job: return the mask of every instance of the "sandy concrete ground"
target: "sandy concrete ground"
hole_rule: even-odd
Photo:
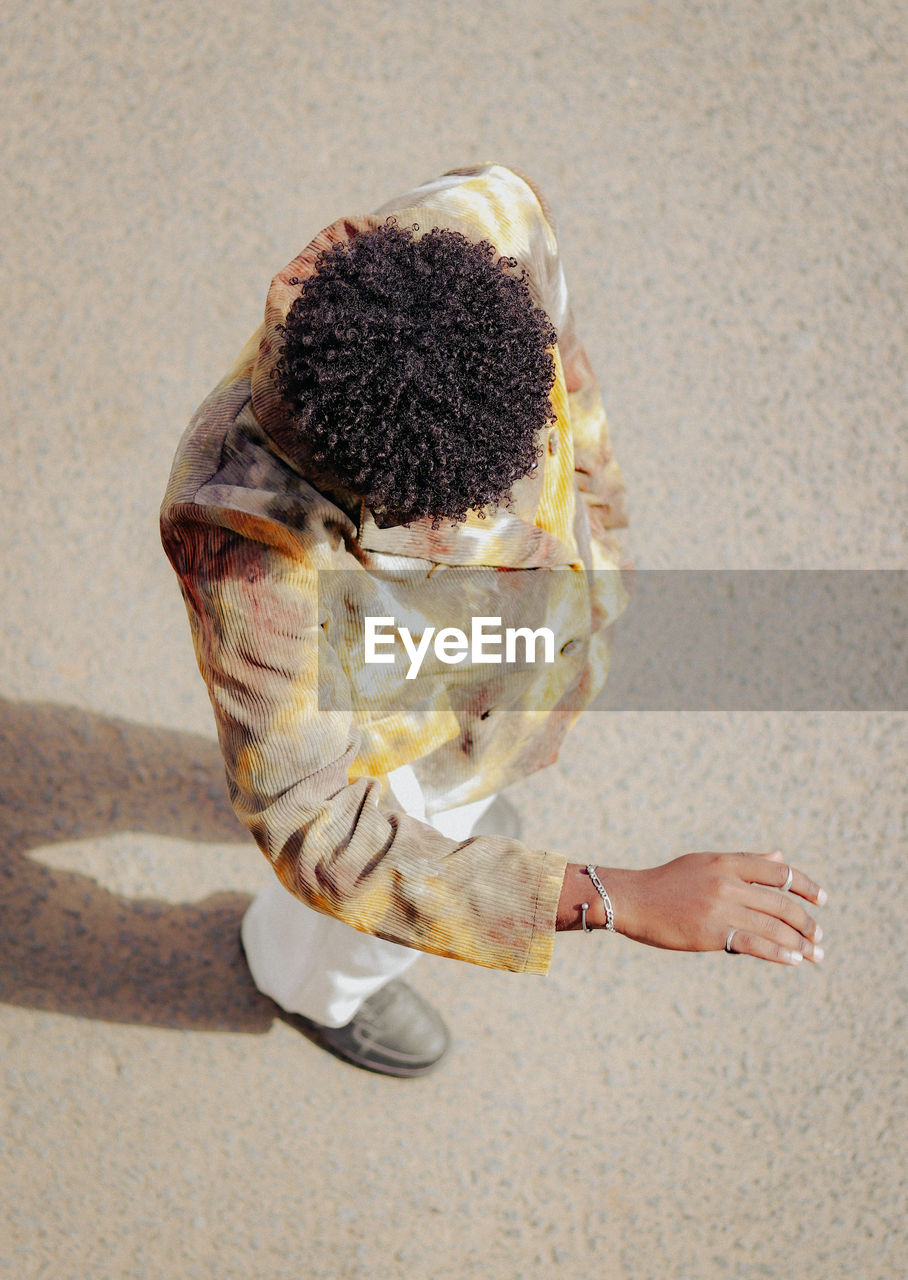
[[[780,847],[829,888],[824,966],[785,970],[717,955],[673,956],[608,936],[560,938],[550,977],[525,978],[426,957],[412,976],[448,1017],[456,1042],[444,1070],[415,1083],[373,1077],[332,1060],[282,1022],[245,976],[235,937],[244,903],[270,872],[227,808],[207,696],[194,665],[182,602],[158,542],[156,516],[175,444],[190,415],[258,322],[270,276],[323,225],[458,164],[493,157],[533,174],[556,209],[579,324],[603,387],[631,496],[635,561],[643,567],[904,568],[906,459],[902,391],[904,12],[897,3],[574,3],[146,4],[50,1],[7,13],[4,44],[4,312],[2,764],[2,1273],[18,1280],[171,1278],[526,1280],[565,1274],[653,1280],[813,1276],[889,1280],[905,1271],[904,990],[905,714],[832,712],[611,713],[585,716],[556,766],[518,790],[531,832],[578,858],[645,866],[691,849]]]

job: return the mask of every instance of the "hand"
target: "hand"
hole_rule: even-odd
[[[818,944],[823,932],[797,899],[822,905],[826,900],[825,891],[794,867],[789,893],[779,893],[787,881],[789,869],[780,850],[768,854],[707,852],[687,854],[661,866],[638,872],[605,868],[598,870],[613,903],[616,930],[647,945],[678,950],[700,951],[724,949],[729,933],[734,929],[731,951],[778,963],[799,964],[804,957],[818,963],[824,956]]]

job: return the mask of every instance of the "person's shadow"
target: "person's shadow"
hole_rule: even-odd
[[[197,903],[176,904],[150,899],[131,899],[107,891],[87,875],[48,868],[29,857],[29,850],[54,843],[130,831],[143,831],[198,842],[250,841],[250,857],[258,852],[230,809],[218,745],[205,737],[135,724],[71,707],[0,700],[0,999],[5,1003],[99,1019],[162,1027],[264,1033],[283,1012],[255,989],[240,950],[238,930],[249,896],[233,892],[219,893]]]

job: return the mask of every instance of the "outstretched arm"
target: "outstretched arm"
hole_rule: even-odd
[[[615,930],[634,940],[662,948],[687,951],[722,950],[731,936],[731,951],[778,963],[799,964],[804,957],[818,963],[824,956],[818,944],[823,932],[798,899],[823,906],[827,894],[802,872],[785,864],[780,850],[768,854],[703,852],[684,855],[666,864],[641,871],[618,868],[597,869],[613,906]],[[581,903],[588,903],[587,925],[605,927],[605,906],[583,866],[568,864],[559,904],[556,928],[563,931],[581,927]],[[788,884],[789,892],[778,892]]]

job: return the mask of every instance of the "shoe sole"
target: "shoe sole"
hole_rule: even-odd
[[[367,1057],[342,1049],[334,1044],[327,1038],[319,1026],[300,1015],[280,1010],[281,1019],[298,1030],[337,1059],[360,1069],[368,1070],[376,1074],[388,1075],[399,1078],[415,1078],[430,1073],[443,1061],[449,1050],[449,1045],[438,1058],[425,1065],[409,1066],[394,1064],[378,1063]]]

